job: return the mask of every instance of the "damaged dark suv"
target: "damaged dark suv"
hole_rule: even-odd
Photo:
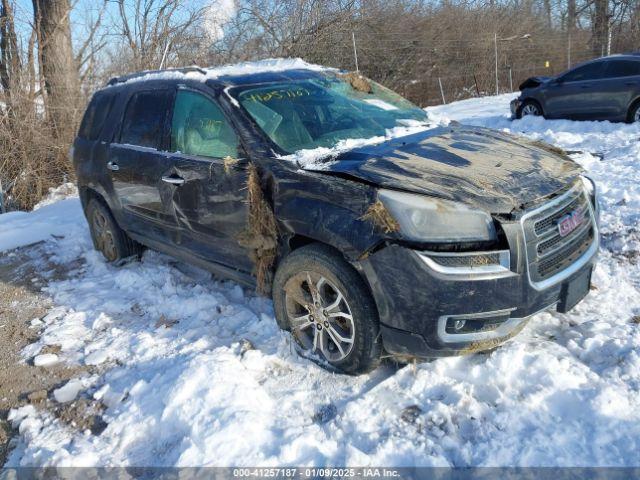
[[[143,73],[114,79],[92,97],[72,151],[82,202],[95,246],[111,262],[139,254],[145,245],[272,295],[278,326],[291,331],[301,346],[337,368],[352,374],[375,368],[383,351],[396,356],[429,357],[466,353],[494,347],[519,332],[532,314],[550,309],[565,313],[587,295],[599,243],[595,186],[574,162],[552,147],[487,129],[431,125],[425,112],[398,95],[357,74],[283,60],[210,69],[197,68]]]

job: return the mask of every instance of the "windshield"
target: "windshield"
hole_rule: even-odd
[[[323,77],[303,80],[265,84],[236,90],[233,94],[243,107],[272,141],[287,153],[322,147],[331,148],[341,140],[368,138],[385,135],[388,129],[427,121],[426,112],[385,87],[355,74],[340,75],[327,75]]]

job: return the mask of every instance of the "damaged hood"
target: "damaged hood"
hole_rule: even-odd
[[[576,163],[554,151],[553,147],[483,128],[454,126],[438,128],[399,138],[377,145],[358,148],[344,153],[320,166],[311,166],[304,169],[329,174],[337,174],[382,187],[422,194],[460,202],[491,213],[508,213],[534,203],[565,188],[575,180],[582,170]]]
[[[522,90],[530,88],[535,88],[541,85],[550,81],[554,77],[539,76],[535,76],[527,79],[519,85],[519,90]]]

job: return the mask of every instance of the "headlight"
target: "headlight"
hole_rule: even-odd
[[[407,239],[416,241],[437,242],[486,241],[496,240],[496,232],[492,218],[486,213],[452,202],[409,193],[380,189],[378,193],[379,198],[401,227],[401,231]]]

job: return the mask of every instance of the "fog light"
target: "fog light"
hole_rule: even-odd
[[[474,333],[494,330],[501,326],[500,325],[509,320],[512,310],[509,310],[501,312],[491,312],[453,316],[446,318],[445,323],[445,333],[452,334],[459,334]]]
[[[456,320],[454,324],[454,330],[457,331],[463,329],[466,323],[466,320]]]

